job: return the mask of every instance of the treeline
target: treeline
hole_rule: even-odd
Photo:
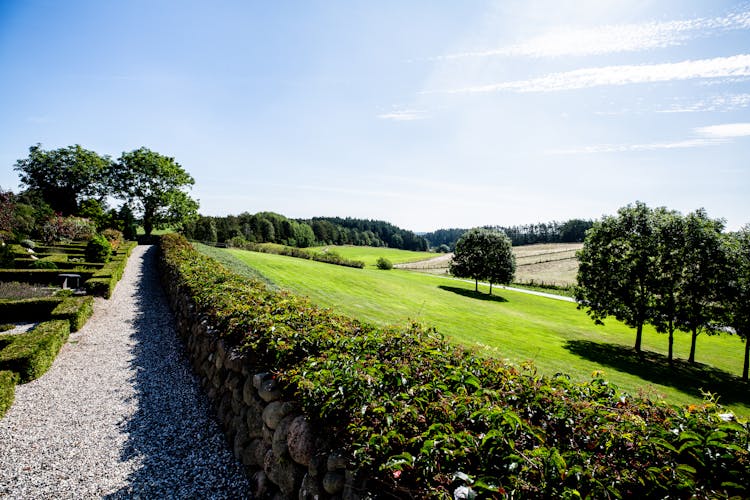
[[[304,248],[317,245],[346,245],[386,247],[418,251],[427,250],[428,245],[426,240],[411,231],[405,230],[383,221],[332,217],[318,217],[307,220],[301,219],[290,219],[280,214],[269,212],[260,212],[255,214],[245,213],[220,217],[201,216],[196,220],[184,224],[183,231],[187,238],[202,241],[224,243],[240,247],[245,246],[249,243],[276,243],[292,247]]]
[[[546,223],[540,223],[505,227],[501,226],[485,226],[485,228],[504,232],[511,240],[513,246],[517,246],[544,243],[569,243],[580,242],[584,240],[586,230],[592,227],[593,220],[572,219],[565,222],[554,221]],[[442,229],[422,235],[428,241],[431,248],[439,248],[444,245],[453,250],[457,241],[468,229],[454,228],[450,229]]]

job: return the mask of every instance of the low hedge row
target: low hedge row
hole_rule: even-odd
[[[137,246],[137,242],[128,242],[121,245],[118,250],[112,257],[110,261],[105,264],[83,284],[88,294],[110,298],[116,285],[123,275],[127,260],[133,249]]]
[[[52,319],[59,320],[65,320],[69,322],[71,332],[76,332],[83,326],[93,313],[93,308],[94,300],[92,296],[80,296],[76,297],[69,297],[64,299],[52,310],[50,315]]]
[[[52,285],[60,285],[62,280],[58,275],[62,272],[58,269],[0,269],[0,281],[13,282],[15,281],[33,284]],[[78,270],[74,273],[81,275],[82,281],[92,277],[95,271],[80,271]]]
[[[63,299],[59,297],[42,297],[40,298],[16,299],[0,299],[0,318],[4,321],[14,322],[21,321],[32,321],[36,319],[45,319],[50,318],[53,310],[61,303]]]
[[[18,380],[18,376],[15,372],[4,370],[0,370],[0,418],[2,418],[13,403],[15,394],[15,386]]]
[[[37,378],[43,374],[49,369],[63,344],[67,341],[70,331],[70,322],[66,320],[52,320],[41,323],[35,328],[27,333],[19,335],[0,335],[0,369],[14,372],[17,376],[20,383],[28,382]]]
[[[195,305],[228,345],[241,349],[250,370],[272,371],[290,398],[296,399],[316,426],[331,430],[326,437],[332,448],[342,448],[361,473],[368,477],[367,488],[377,496],[404,498],[467,498],[478,497],[561,498],[680,497],[711,498],[750,495],[750,428],[712,402],[680,408],[630,397],[597,375],[589,382],[578,384],[565,375],[541,376],[530,363],[519,367],[498,360],[481,358],[444,340],[438,333],[415,324],[404,328],[380,328],[318,308],[287,292],[273,292],[261,283],[243,279],[193,249],[187,241],[177,235],[166,235],[161,240],[162,262],[194,301]]]
[[[320,252],[282,245],[270,244],[261,244],[246,242],[237,247],[243,249],[263,253],[267,253],[298,258],[354,268],[364,268],[365,263],[361,261],[347,259],[334,251],[324,252]]]

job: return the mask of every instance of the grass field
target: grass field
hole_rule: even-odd
[[[221,250],[256,270],[279,286],[309,297],[315,303],[361,319],[380,324],[402,324],[413,319],[432,326],[452,340],[491,356],[507,359],[517,363],[532,359],[540,371],[550,375],[558,372],[569,373],[574,379],[585,380],[596,370],[604,371],[608,379],[630,393],[644,392],[652,397],[663,397],[673,403],[695,403],[701,401],[701,387],[721,394],[720,401],[741,415],[750,415],[750,390],[734,376],[741,372],[743,346],[739,340],[727,335],[712,337],[701,335],[698,340],[697,365],[693,366],[681,360],[669,367],[666,362],[667,337],[647,328],[644,335],[643,348],[650,352],[641,357],[635,356],[631,348],[634,341],[634,331],[615,321],[607,321],[605,326],[596,326],[575,304],[504,290],[492,297],[474,293],[473,284],[434,275],[400,270],[352,269],[288,257],[235,250]],[[675,356],[686,360],[689,350],[689,335],[677,334],[675,341]]]
[[[354,246],[348,245],[346,246],[330,246],[312,247],[308,249],[322,253],[329,251],[334,251],[346,259],[351,260],[361,261],[365,263],[366,267],[375,268],[378,258],[383,257],[389,260],[394,264],[399,264],[424,260],[437,256],[435,253],[427,252],[415,252],[397,249],[381,247],[374,247]]]

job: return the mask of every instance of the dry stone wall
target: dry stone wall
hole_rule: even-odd
[[[279,386],[273,376],[253,363],[219,338],[216,330],[198,312],[191,298],[180,289],[177,277],[168,275],[162,266],[162,282],[170,302],[178,330],[193,368],[216,411],[217,416],[236,458],[241,461],[255,489],[254,494],[257,498],[348,499],[368,498],[365,485],[349,467],[349,462],[343,454],[329,448],[325,429],[315,429],[294,401],[284,400]]]

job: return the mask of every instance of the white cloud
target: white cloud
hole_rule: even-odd
[[[688,139],[665,142],[634,144],[604,144],[561,150],[550,151],[551,154],[586,154],[651,151],[716,146],[728,143],[733,139],[743,137],[750,137],[750,123],[732,123],[702,127],[692,129],[694,137]]]
[[[517,44],[489,50],[456,53],[434,58],[434,60],[444,60],[487,57],[530,57],[535,58],[569,56],[583,56],[638,51],[663,48],[679,45],[691,39],[708,36],[721,31],[745,29],[750,28],[750,11],[743,11],[716,18],[699,18],[679,21],[655,22],[632,24],[608,25],[591,28],[565,29],[550,32]]]
[[[412,121],[425,119],[428,116],[426,111],[411,109],[402,109],[400,110],[395,110],[377,115],[377,118],[386,120],[399,121]]]
[[[746,93],[742,94],[728,94],[711,96],[706,98],[692,101],[680,101],[656,110],[657,113],[676,113],[699,112],[726,112],[744,108],[750,106],[750,94]]]
[[[447,90],[427,91],[424,93],[441,93],[454,94],[499,92],[503,91],[518,92],[547,92],[573,90],[604,86],[613,86],[644,83],[652,83],[694,79],[731,78],[741,76],[750,76],[750,53],[732,56],[698,60],[690,60],[673,63],[642,65],[624,65],[586,68],[565,72],[553,73],[542,77],[525,80],[502,82],[494,84]]]

